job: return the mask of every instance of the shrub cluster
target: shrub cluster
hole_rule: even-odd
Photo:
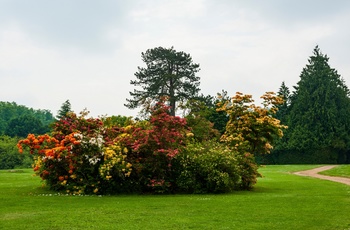
[[[194,140],[192,130],[187,126],[186,119],[168,115],[169,108],[159,102],[153,109],[150,119],[146,121],[130,121],[124,126],[114,126],[109,122],[107,126],[103,119],[86,118],[85,111],[79,116],[72,113],[56,122],[51,135],[42,135],[36,136],[30,133],[27,138],[19,141],[17,145],[20,152],[27,150],[34,155],[34,171],[43,179],[50,189],[71,194],[105,194],[128,193],[218,193],[241,189],[251,189],[259,175],[257,171],[257,166],[252,155],[248,153],[240,153],[225,145],[215,142],[199,142]]]

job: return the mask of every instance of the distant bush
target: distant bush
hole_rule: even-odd
[[[18,138],[12,138],[8,136],[3,135],[1,136],[0,137],[0,169],[4,169],[25,168],[30,168],[33,163],[33,158],[31,155],[27,154],[19,155],[17,150],[16,145],[18,141]]]

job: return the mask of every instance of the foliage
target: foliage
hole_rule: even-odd
[[[183,109],[189,110],[188,114],[185,116],[187,123],[187,125],[191,128],[191,132],[194,134],[193,138],[197,141],[201,142],[210,140],[215,139],[219,139],[220,133],[214,128],[214,124],[207,119],[208,115],[210,114],[210,110],[208,106],[204,102],[200,100],[196,100],[192,99],[193,100],[188,100],[185,106],[182,106]]]
[[[14,137],[18,136],[19,137],[25,137],[30,133],[38,134],[42,134],[46,133],[50,131],[49,127],[42,124],[41,120],[31,115],[23,115],[16,118],[11,119],[9,122],[5,131],[5,134]]]
[[[326,55],[322,54],[318,46],[316,46],[311,57],[309,58],[308,63],[301,73],[299,81],[295,87],[295,90],[289,98],[291,102],[284,105],[283,113],[278,114],[281,120],[285,121],[290,128],[285,132],[285,137],[278,143],[274,154],[276,159],[289,158],[290,160],[285,163],[350,163],[350,138],[348,130],[350,129],[350,105],[349,90],[344,81],[335,69],[331,68],[328,63],[329,59]],[[291,152],[296,157],[290,156],[286,156]]]
[[[200,115],[194,114],[192,114],[185,117],[188,125],[191,129],[192,134],[194,139],[199,142],[208,141],[213,139],[218,140],[221,134],[217,131],[219,130],[214,129],[214,124],[209,121],[204,117]]]
[[[107,117],[102,117],[102,120],[105,126],[108,127],[124,127],[133,124],[133,120],[132,117],[128,117],[119,115],[116,116],[114,115]]]
[[[86,118],[87,112],[82,112],[80,116],[70,113],[65,117],[56,122],[51,136],[47,135],[36,136],[31,134],[25,139],[19,141],[18,146],[20,152],[27,148],[35,157],[34,171],[46,182],[50,189],[75,194],[99,194],[129,192],[162,192],[169,191],[172,182],[171,171],[172,159],[178,154],[180,149],[185,143],[187,129],[184,118],[169,116],[167,106],[160,104],[154,110],[149,122],[141,122],[123,127],[106,127],[101,119]]]
[[[89,112],[85,110],[81,112],[79,116],[78,116],[74,113],[67,113],[66,116],[57,121],[53,126],[53,135],[56,139],[60,140],[64,139],[64,136],[75,132],[82,133],[86,134],[88,136],[96,134],[96,132],[102,131],[103,127],[103,123],[101,119],[97,118],[87,118],[87,116]]]
[[[231,100],[223,104],[219,111],[225,111],[229,116],[229,120],[226,127],[226,132],[222,135],[221,140],[229,145],[238,152],[254,154],[265,154],[270,153],[274,140],[278,137],[282,137],[283,133],[283,129],[287,127],[280,124],[279,120],[273,117],[277,110],[276,105],[280,104],[284,101],[279,97],[275,96],[273,92],[268,92],[261,97],[263,100],[263,107],[255,105],[251,95],[244,95],[238,92]]]
[[[53,136],[46,135],[48,134],[36,136],[30,133],[27,138],[18,142],[19,151],[23,153],[23,148],[29,148],[29,152],[35,156],[34,171],[46,182],[50,189],[74,194],[93,193],[97,194],[105,192],[110,188],[109,181],[112,175],[111,171],[115,170],[114,175],[120,176],[116,179],[124,180],[129,175],[131,165],[124,161],[126,157],[123,148],[116,143],[112,145],[106,142],[107,138],[103,138],[104,133],[111,134],[111,132],[104,132],[103,125],[100,119],[86,118],[87,113],[82,113],[79,118],[74,114],[68,114],[68,116],[56,122],[54,127]]]
[[[228,95],[227,91],[222,90],[222,92],[217,94],[217,96],[212,99],[212,102],[213,106],[209,107],[210,111],[208,115],[207,114],[207,119],[214,124],[214,128],[218,130],[219,131],[221,135],[225,133],[226,129],[226,125],[229,119],[229,117],[225,111],[222,111],[218,110],[223,104],[230,100],[230,98]]]
[[[179,191],[187,193],[216,193],[229,192],[240,189],[252,189],[253,185],[257,182],[256,178],[260,175],[257,170],[258,168],[252,156],[248,155],[244,155],[234,151],[224,145],[220,144],[215,141],[203,142],[202,144],[195,142],[188,145],[183,153],[178,155],[176,158],[178,165],[178,174],[176,183]]]
[[[186,104],[180,106],[184,111],[185,117],[187,121],[189,127],[191,127],[192,131],[195,140],[200,142],[214,139],[218,139],[225,131],[226,127],[229,117],[225,111],[217,111],[223,104],[229,100],[229,98],[226,91],[221,91],[223,92],[215,97],[208,95],[207,96],[201,95],[195,99],[186,100]]]
[[[283,103],[276,105],[278,109],[278,110],[275,115],[275,117],[284,123],[287,122],[287,115],[289,111],[288,111],[290,104],[291,97],[289,88],[286,86],[284,80],[281,85],[277,94],[277,96],[278,96],[283,99]]]
[[[189,54],[182,52],[178,52],[172,48],[168,49],[161,47],[157,47],[152,49],[148,49],[146,52],[141,54],[143,62],[145,63],[147,67],[138,67],[138,72],[134,73],[137,80],[132,80],[131,84],[135,86],[140,86],[143,90],[134,89],[134,91],[130,93],[131,99],[127,99],[128,103],[124,105],[132,109],[147,104],[152,104],[149,100],[158,102],[160,97],[167,97],[169,102],[171,115],[175,117],[176,103],[195,97],[199,91],[199,77],[195,75],[199,70],[199,65],[192,62],[192,58]]]
[[[169,113],[169,107],[160,102],[152,109],[152,114],[148,123],[144,123],[143,126],[135,127],[126,127],[126,131],[127,135],[123,134],[119,137],[120,142],[125,143],[131,150],[131,152],[127,159],[130,159],[136,169],[135,172],[139,182],[142,191],[147,191],[159,193],[168,192],[172,191],[174,182],[172,165],[174,157],[179,154],[185,145],[186,135],[189,131],[186,127],[186,120],[176,116],[171,116]]]
[[[2,134],[14,137],[16,136],[25,137],[28,133],[32,133],[41,134],[47,132],[49,129],[50,124],[54,123],[54,118],[50,111],[46,110],[35,110],[22,105],[18,105],[14,102],[0,102],[0,135]]]
[[[259,175],[253,155],[241,148],[234,148],[220,144],[216,140],[202,139],[202,145],[195,137],[185,118],[170,115],[170,108],[161,101],[151,108],[150,120],[136,121],[128,118],[118,117],[87,118],[88,112],[84,111],[78,116],[73,113],[67,113],[66,116],[55,122],[51,134],[39,135],[29,134],[26,139],[20,140],[17,145],[20,152],[27,151],[34,155],[34,170],[46,183],[50,189],[78,195],[83,194],[146,193],[163,193],[184,192],[188,193],[227,192],[240,189],[252,189]],[[273,97],[265,96],[271,100]]]
[[[226,102],[230,100],[227,94],[227,91],[222,90],[222,93],[218,93],[215,97],[210,95],[204,96],[203,94],[194,99],[187,100],[185,105],[181,105],[185,112],[185,116],[189,123],[192,128],[196,127],[196,123],[200,124],[198,128],[202,128],[207,127],[204,133],[207,133],[211,135],[203,135],[208,137],[208,138],[223,134],[225,132],[227,121],[228,123],[229,117],[225,111],[218,111],[218,107],[219,108]],[[196,137],[200,136],[200,129],[196,136]],[[201,138],[198,140],[203,140],[206,138]]]
[[[71,108],[71,104],[69,100],[66,100],[62,105],[59,111],[58,112],[56,117],[58,118],[56,119],[61,119],[67,116],[68,113],[72,113],[73,112]]]
[[[16,143],[18,142],[18,138],[13,138],[8,136],[2,135],[0,137],[0,169],[11,169],[20,167],[25,168],[30,168],[33,161],[33,159],[28,155],[19,155],[17,150],[16,147]]]

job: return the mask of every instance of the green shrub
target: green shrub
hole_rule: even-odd
[[[252,157],[235,152],[223,145],[216,142],[208,142],[204,143],[194,143],[188,144],[186,150],[177,156],[176,159],[178,164],[177,169],[178,173],[176,183],[178,191],[186,193],[217,193],[230,192],[234,190],[245,189],[250,189],[256,183],[256,179],[259,175],[257,171],[258,167]]]
[[[19,155],[17,150],[16,145],[18,141],[18,138],[6,136],[7,135],[1,135],[0,138],[0,169],[10,169],[22,167],[23,168],[30,168],[33,163],[33,157],[28,154]]]
[[[256,163],[254,155],[250,153],[243,153],[245,154],[239,153],[241,154],[237,154],[239,169],[241,180],[239,185],[240,189],[245,190],[249,190],[253,188],[253,187],[257,182],[257,177],[261,177],[261,175],[258,171],[258,164]]]

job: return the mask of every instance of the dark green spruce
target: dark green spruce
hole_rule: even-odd
[[[318,46],[316,46],[306,66],[302,71],[299,81],[295,87],[295,91],[288,97],[289,92],[283,83],[278,94],[287,95],[286,103],[280,107],[280,112],[277,114],[279,119],[289,127],[285,132],[283,139],[277,145],[272,155],[277,163],[350,163],[350,107],[349,90],[342,78],[335,69],[331,68],[328,62],[329,58],[321,52]]]

